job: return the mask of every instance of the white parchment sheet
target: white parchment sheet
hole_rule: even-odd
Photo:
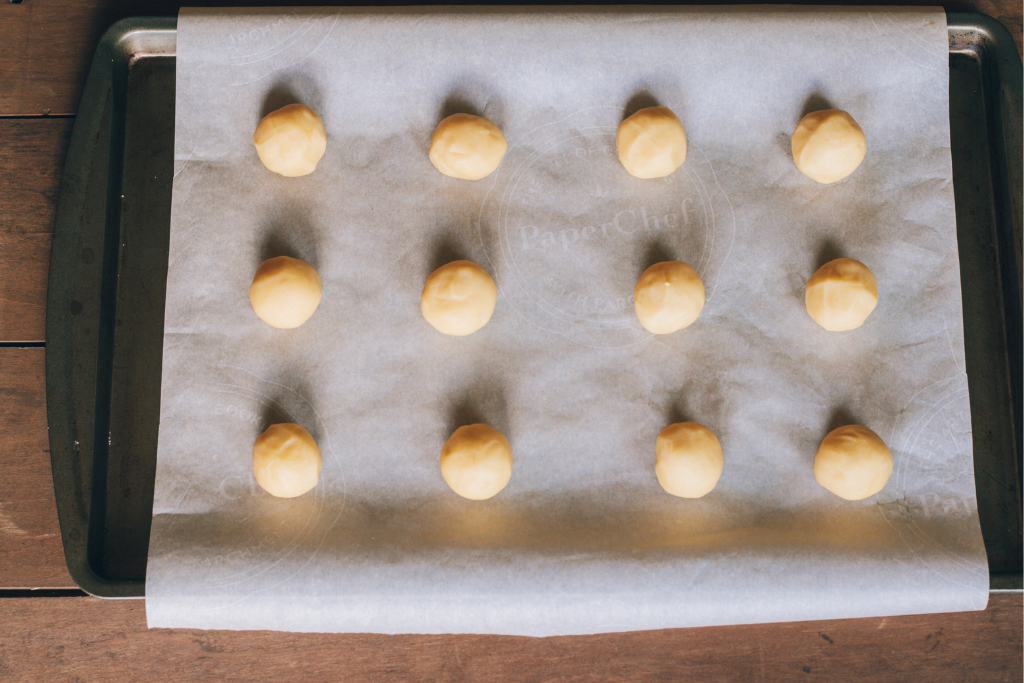
[[[703,9],[322,9],[182,10],[178,23],[175,161],[157,475],[147,581],[147,614],[150,626],[336,632],[557,634],[982,609],[989,593],[986,557],[977,517],[950,156],[946,24],[942,10],[746,8]],[[842,423],[864,423],[894,451],[895,471],[883,492],[860,503],[842,501],[815,483],[811,462],[824,434]],[[421,318],[418,299],[427,274],[455,257],[473,259],[491,272],[501,291],[491,323],[469,338],[443,337]],[[514,446],[514,474],[507,488],[488,502],[467,502],[451,492],[439,474],[439,449],[455,427],[480,420],[502,430]],[[790,133],[805,112],[831,106],[849,111],[865,130],[869,152],[860,169],[840,183],[824,187],[799,174],[790,156]],[[664,425],[687,418],[708,426],[724,444],[725,470],[716,489],[701,500],[683,500],[662,492],[653,473],[655,437]],[[821,263],[841,255],[868,263],[879,283],[880,303],[864,327],[844,334],[822,331],[803,309],[803,284]],[[254,484],[250,451],[257,434],[275,421],[298,421],[316,437],[325,458],[319,486],[299,499],[275,500]],[[692,263],[706,284],[707,306],[693,327],[654,338],[637,324],[630,299],[636,278],[652,262],[671,259]],[[617,163],[613,133],[626,113],[656,103],[672,107],[686,127],[690,149],[685,165],[665,180],[638,180]],[[251,138],[260,116],[293,100],[314,106],[327,126],[328,150],[313,175],[281,178],[260,165]],[[503,129],[510,147],[498,172],[476,183],[444,177],[427,160],[430,133],[441,118],[458,110],[487,115]],[[293,331],[274,330],[256,318],[247,297],[258,263],[282,253],[310,261],[323,277],[323,301],[309,322]]]

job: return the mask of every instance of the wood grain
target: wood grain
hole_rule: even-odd
[[[205,0],[183,3],[172,0],[26,0],[18,4],[0,2],[0,88],[0,115],[26,115],[75,113],[95,47],[103,32],[118,19],[135,16],[176,16],[180,6],[268,6],[322,4],[314,2],[290,2],[279,0]],[[942,4],[947,10],[980,12],[994,17],[1005,25],[1021,51],[1022,31],[1022,6],[1020,0],[951,0]],[[868,4],[889,5],[935,5],[934,0],[880,0]],[[402,2],[356,2],[352,4],[424,4],[413,0]],[[790,0],[790,4],[822,4],[820,0]],[[835,4],[866,4],[859,0],[844,0]],[[715,4],[714,0],[699,0],[696,4]],[[444,4],[460,4],[459,0]]]
[[[0,342],[42,341],[44,337],[48,266],[57,194],[73,122],[70,118],[47,118],[43,119],[0,119]]]
[[[155,681],[160,680],[221,681],[285,680],[290,681],[554,681],[576,683],[610,680],[645,683],[692,680],[707,683],[749,681],[916,681],[939,683],[1022,681],[1021,594],[995,594],[984,612],[674,630],[540,639],[488,636],[382,636],[146,629],[143,601],[103,601],[92,598],[33,598],[0,600],[0,681],[49,680]]]
[[[718,681],[832,680],[837,681],[1021,681],[1022,675],[1021,594],[995,594],[985,612],[942,615],[677,630],[567,638],[536,639],[477,636],[401,636],[297,634],[146,629],[143,602],[75,598],[0,599],[0,681],[85,680],[122,681],[149,680],[405,680]],[[65,567],[53,496],[46,427],[43,348],[0,350],[0,588],[74,587]],[[56,195],[72,120],[46,119],[0,121],[0,341],[42,340],[49,243]],[[168,0],[25,0],[20,5],[0,1],[0,115],[74,114],[93,52],[102,32],[119,17],[175,15],[179,4]],[[1021,50],[1021,3],[1017,0],[979,0],[946,4],[947,9],[984,12],[1002,21]],[[282,4],[280,0],[212,2],[190,4]]]
[[[0,588],[76,587],[66,568],[56,510],[50,463],[44,388],[44,348],[0,348],[0,490]]]

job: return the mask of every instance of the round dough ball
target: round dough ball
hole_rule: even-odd
[[[825,110],[809,113],[801,120],[792,136],[792,152],[797,168],[808,177],[822,184],[834,183],[850,175],[860,165],[866,154],[866,143],[863,131],[849,114],[840,110]]]
[[[668,107],[658,106],[639,110],[621,122],[617,128],[616,145],[620,162],[631,175],[644,179],[664,177],[672,173],[685,161],[687,149],[685,132],[681,122]]]
[[[451,177],[470,180],[477,180],[487,176],[497,169],[507,149],[507,143],[501,130],[489,119],[469,114],[460,113],[451,115],[440,122],[434,131],[431,142],[429,157],[434,166],[442,173]]]
[[[634,289],[634,303],[637,316],[642,326],[653,334],[668,334],[687,327],[697,319],[705,303],[705,291],[701,278],[690,265],[677,261],[668,261],[652,265],[641,275]]]
[[[807,282],[805,292],[805,302],[808,313],[820,326],[829,331],[845,331],[855,329],[862,325],[876,306],[878,301],[877,282],[871,271],[861,262],[846,258],[840,258],[827,263],[817,270]]]
[[[266,261],[257,269],[250,291],[250,301],[257,316],[275,328],[286,329],[296,328],[310,318],[317,308],[321,298],[321,280],[316,270],[306,262],[286,256],[279,256]]]
[[[470,500],[483,500],[491,498],[503,489],[510,480],[512,472],[512,451],[509,442],[502,433],[484,423],[459,427],[444,445],[441,452],[440,463],[442,476],[455,493]]]
[[[283,176],[290,177],[303,176],[313,172],[326,150],[326,133],[320,116],[310,107],[300,104],[290,104],[269,114],[260,121],[254,134],[254,142],[259,158],[268,169]]]
[[[301,425],[290,423],[273,424],[257,438],[253,448],[253,470],[257,483],[274,497],[289,498],[300,496],[316,486],[322,462],[320,451],[312,436]]]
[[[468,335],[480,329],[490,320],[496,305],[497,289],[493,280],[483,268],[471,261],[461,260],[449,263],[435,270],[427,279],[421,297],[421,311],[424,318],[437,330],[447,335],[460,336]]]
[[[716,485],[723,470],[723,452],[719,441],[713,432],[695,422],[685,422],[670,425],[661,431],[656,440],[656,458],[655,471],[659,482],[665,491],[675,496],[686,498],[699,498],[710,492]]]
[[[893,457],[890,450],[877,434],[862,425],[851,425],[838,428],[828,434],[819,447],[814,462],[814,475],[819,484],[843,499],[853,501],[864,499],[877,493],[884,488],[893,469]]]

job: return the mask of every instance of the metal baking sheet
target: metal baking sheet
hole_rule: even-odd
[[[83,589],[102,598],[143,596],[158,432],[163,315],[173,166],[175,18],[119,21],[100,42],[79,111],[60,193],[51,260],[47,326],[47,388],[52,464],[64,545],[70,573]],[[1021,63],[1011,39],[997,22],[978,14],[949,14],[950,106],[954,177],[979,508],[994,589],[1021,588],[1021,191]]]

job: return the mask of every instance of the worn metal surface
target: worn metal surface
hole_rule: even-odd
[[[60,193],[52,250],[47,315],[47,394],[52,466],[65,553],[72,578],[85,590],[100,597],[139,597],[143,596],[155,470],[173,158],[176,19],[123,20],[108,30],[97,51],[77,118]],[[965,340],[970,390],[979,509],[994,589],[1021,589],[1021,504],[1022,293],[1021,286],[1021,63],[1011,38],[998,22],[979,14],[950,14],[950,109],[954,181],[964,303]]]
[[[47,310],[47,400],[54,482],[66,558],[71,576],[86,591],[106,598],[143,596],[156,462],[164,308],[173,167],[175,19],[122,20],[108,31],[97,50],[73,134],[60,193],[54,233]]]

